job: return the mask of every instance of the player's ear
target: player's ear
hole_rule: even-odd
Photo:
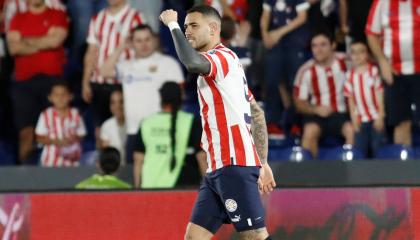
[[[213,21],[209,23],[210,33],[210,35],[213,35],[211,36],[215,35],[216,31],[217,33],[218,24],[215,22]]]

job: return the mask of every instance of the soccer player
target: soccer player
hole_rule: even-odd
[[[208,169],[201,186],[186,232],[185,239],[209,239],[213,236],[223,223],[232,223],[239,233],[240,239],[270,239],[264,223],[265,216],[259,193],[270,193],[275,186],[274,178],[270,167],[267,162],[267,130],[263,111],[258,105],[248,87],[243,69],[236,54],[224,46],[220,42],[221,17],[214,8],[207,6],[197,6],[188,11],[184,24],[186,38],[177,23],[177,12],[173,10],[164,10],[160,16],[161,21],[170,28],[172,36],[178,56],[189,72],[200,74],[197,80],[198,92],[203,128],[202,145],[207,155]]]

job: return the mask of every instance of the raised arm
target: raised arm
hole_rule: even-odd
[[[160,14],[160,19],[164,24],[170,28],[171,33],[177,54],[180,60],[190,73],[207,74],[210,72],[211,66],[210,62],[202,55],[200,54],[194,49],[192,47],[185,37],[179,26],[177,22],[177,12],[173,10],[165,10]]]

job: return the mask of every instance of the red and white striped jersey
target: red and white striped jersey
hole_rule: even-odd
[[[99,69],[100,67],[119,45],[130,33],[132,29],[143,22],[140,12],[132,8],[128,4],[116,14],[111,15],[108,9],[104,9],[91,19],[87,40],[88,44],[96,44],[99,50],[96,60],[96,68],[95,68],[91,78],[91,82],[112,84],[119,83],[119,80],[115,78],[111,78],[105,79],[99,75]],[[125,60],[134,58],[134,51],[127,49],[121,56],[121,60]]]
[[[230,165],[249,166],[259,166],[261,165],[250,131],[251,117],[250,102],[254,98],[248,87],[244,71],[236,54],[232,51],[221,44],[219,44],[213,49],[203,54],[211,64],[211,70],[209,74],[205,76],[199,76],[197,80],[198,91],[203,130],[201,145],[207,154],[208,172]]]
[[[382,91],[383,88],[378,67],[370,64],[368,70],[362,73],[358,73],[353,69],[348,71],[346,75],[346,81],[344,89],[344,94],[349,97],[353,97],[360,122],[368,122],[373,120],[379,117],[379,104],[377,96],[378,91]]]
[[[371,34],[380,35],[382,39],[383,50],[385,55],[390,61],[394,69],[400,74],[409,74],[420,73],[420,47],[418,43],[420,42],[420,0],[375,0],[371,8],[366,27],[366,33]]]
[[[63,118],[59,116],[57,112],[53,107],[49,107],[40,114],[37,124],[35,132],[37,136],[49,137],[50,139],[59,140],[73,136],[82,137],[86,135],[86,129],[82,118],[76,108],[70,108],[67,116]],[[41,157],[41,165],[49,167],[76,166],[78,165],[78,157],[76,160],[72,160],[66,157],[70,154],[78,154],[80,158],[80,142],[67,147],[61,147],[51,144],[44,146]]]
[[[305,63],[298,71],[294,84],[294,96],[301,100],[309,100],[312,105],[321,106],[326,106],[330,107],[337,112],[346,112],[347,108],[343,91],[345,81],[346,67],[345,60],[347,55],[340,53],[335,53],[334,59],[331,65],[326,67],[319,65],[312,59]]]
[[[27,11],[28,7],[27,0],[6,0],[4,7],[5,19],[5,25],[7,30],[9,27],[10,22],[14,15],[18,13],[23,13]],[[66,11],[66,8],[64,4],[59,0],[45,0],[45,5],[52,9]]]

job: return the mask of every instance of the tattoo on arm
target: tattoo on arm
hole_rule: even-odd
[[[259,155],[262,164],[263,164],[267,163],[268,147],[268,136],[266,123],[265,119],[264,112],[255,100],[252,100],[251,105],[251,115],[252,119],[251,126],[252,134],[258,155]]]

